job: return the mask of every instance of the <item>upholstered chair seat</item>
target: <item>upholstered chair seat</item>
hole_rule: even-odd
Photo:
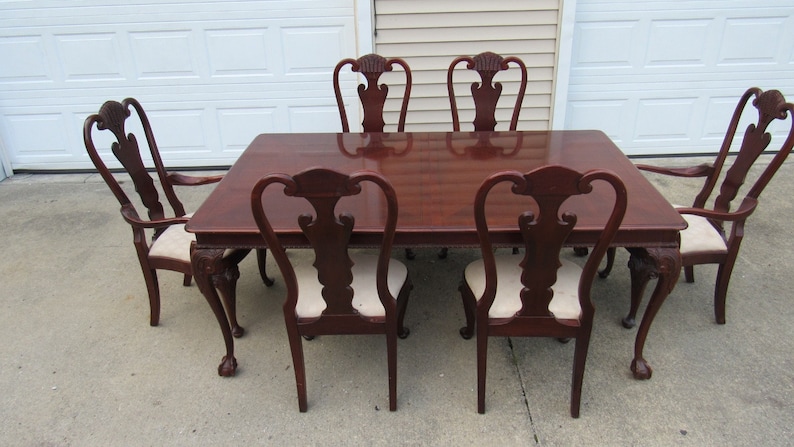
[[[516,256],[511,254],[495,256],[497,272],[497,285],[496,296],[488,314],[489,318],[512,318],[521,310],[522,302],[519,294],[524,286],[521,282],[522,269],[516,261]],[[557,281],[552,287],[554,294],[549,304],[549,311],[556,318],[562,320],[578,320],[581,315],[581,307],[579,302],[578,291],[579,282],[582,270],[577,264],[567,260],[561,260],[562,265],[557,272]],[[478,300],[482,297],[486,285],[483,260],[479,259],[469,264],[464,271],[465,280]]]

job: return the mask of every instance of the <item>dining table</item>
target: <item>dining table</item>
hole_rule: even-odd
[[[598,130],[551,130],[543,131],[334,133],[277,133],[257,135],[193,215],[185,228],[197,237],[190,253],[196,282],[216,316],[227,349],[217,370],[221,376],[234,376],[237,366],[232,332],[226,310],[213,284],[214,275],[227,274],[219,266],[225,250],[232,248],[267,249],[266,244],[255,222],[251,208],[251,190],[261,177],[274,173],[295,174],[308,168],[323,167],[347,173],[363,170],[375,171],[386,177],[395,189],[399,210],[394,246],[409,248],[434,247],[479,247],[473,208],[475,193],[484,179],[493,173],[506,170],[528,171],[545,165],[559,165],[582,172],[593,169],[608,169],[620,177],[628,192],[627,211],[611,246],[628,248],[631,274],[631,294],[643,294],[651,278],[657,280],[638,329],[630,368],[636,379],[650,379],[653,370],[643,356],[645,342],[655,316],[677,282],[681,268],[679,232],[686,228],[686,222],[605,133]],[[577,223],[565,245],[581,248],[594,245],[607,219],[612,198],[608,188],[595,185],[592,193],[570,199],[566,204],[578,217]],[[301,210],[280,191],[268,191],[262,199],[270,207],[269,218],[284,247],[309,247],[294,217]],[[514,210],[514,199],[497,200],[488,204],[489,228],[494,246],[523,247]],[[373,192],[371,200],[349,211],[356,216],[356,225],[350,240],[351,246],[374,247],[380,242],[379,221],[383,214],[383,204]]]

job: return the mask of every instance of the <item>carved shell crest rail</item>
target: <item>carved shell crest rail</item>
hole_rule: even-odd
[[[381,73],[388,71],[392,71],[391,65],[387,65],[387,60],[385,57],[375,54],[370,54],[360,57],[357,62],[353,64],[354,71],[357,70],[366,75],[371,74],[376,74],[375,79],[379,77]],[[367,76],[368,80],[369,76]]]
[[[489,74],[488,80],[492,79],[496,72],[507,68],[506,64],[503,63],[504,59],[503,57],[492,52],[483,52],[473,57],[468,64],[468,68],[476,70],[480,72]]]
[[[128,107],[116,101],[107,101],[102,106],[98,114],[97,126],[98,130],[110,130],[118,140],[112,143],[112,152],[129,174],[139,194],[144,205],[148,210],[149,219],[159,219],[164,217],[164,209],[162,204],[159,200],[159,195],[152,178],[147,172],[142,160],[137,139],[134,134],[125,135],[125,121],[131,114]]]

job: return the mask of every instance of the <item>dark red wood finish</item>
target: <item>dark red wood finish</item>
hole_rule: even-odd
[[[410,97],[412,82],[411,70],[404,60],[398,58],[388,59],[376,54],[369,54],[356,59],[349,58],[341,60],[335,68],[333,76],[333,86],[342,124],[343,132],[350,132],[349,125],[340,86],[339,73],[348,64],[353,72],[361,73],[368,83],[359,85],[357,90],[363,107],[364,115],[362,124],[364,132],[383,132],[385,124],[383,112],[389,89],[387,84],[377,84],[383,73],[393,71],[394,65],[399,65],[405,72],[405,88],[403,94],[397,129],[399,133],[404,131],[408,102]]]
[[[380,174],[365,170],[348,175],[321,168],[314,168],[292,175],[271,174],[264,177],[256,184],[251,194],[251,205],[255,219],[280,268],[288,291],[283,308],[296,379],[300,412],[305,412],[307,408],[306,376],[302,344],[302,337],[321,335],[366,334],[382,334],[386,336],[389,385],[389,409],[395,412],[397,405],[396,383],[397,367],[397,337],[404,338],[409,334],[403,322],[411,287],[410,277],[407,277],[396,297],[390,293],[388,285],[389,268],[398,210],[397,196],[388,180]],[[284,216],[284,207],[274,206],[261,196],[268,188],[310,204],[313,210],[311,214],[297,214],[292,217],[310,243],[315,256],[310,274],[322,284],[322,297],[327,306],[320,317],[301,317],[297,311],[300,290],[296,273],[270,222],[269,215]],[[352,288],[355,273],[349,251],[349,241],[357,222],[356,215],[345,211],[351,204],[347,200],[343,208],[339,201],[344,198],[370,200],[374,194],[385,211],[378,253],[377,266],[373,277],[359,280],[376,284],[375,291],[384,309],[383,317],[363,317],[353,303],[354,294],[363,292]],[[364,184],[382,193],[362,195]]]
[[[447,70],[447,86],[454,131],[460,131],[457,102],[454,90],[453,74],[457,66],[462,62],[466,62],[466,68],[477,72],[481,81],[472,83],[470,88],[475,108],[475,118],[473,122],[475,131],[494,131],[497,124],[495,116],[498,102],[502,92],[502,84],[493,80],[498,72],[508,70],[510,62],[516,64],[520,70],[520,78],[519,89],[513,109],[509,130],[516,130],[520,111],[527,85],[527,70],[525,64],[519,57],[511,56],[506,58],[492,52],[483,52],[473,57],[463,56],[454,59]]]
[[[654,314],[676,282],[679,273],[678,232],[686,227],[684,220],[603,132],[597,131],[553,131],[509,132],[346,133],[334,134],[264,134],[256,137],[189,222],[187,230],[196,233],[198,248],[194,253],[194,263],[201,272],[211,273],[219,250],[227,248],[261,248],[265,246],[253,217],[248,200],[252,188],[263,175],[274,173],[291,173],[312,167],[322,167],[346,173],[368,168],[385,176],[393,186],[399,202],[399,214],[394,245],[406,247],[479,247],[474,219],[473,198],[483,179],[496,172],[507,170],[527,171],[547,165],[559,165],[575,170],[606,169],[615,171],[628,189],[628,207],[622,224],[613,242],[613,246],[638,247],[634,256],[645,260],[660,278],[648,309]],[[596,184],[594,192],[586,198],[574,197],[569,203],[571,211],[579,215],[579,222],[566,242],[572,246],[592,246],[597,241],[609,212],[600,203],[612,199],[608,188]],[[356,215],[356,230],[351,237],[351,245],[377,246],[381,235],[377,225],[386,209],[382,202],[371,200],[361,207],[351,204],[350,211]],[[511,208],[499,206],[499,197],[488,210],[494,245],[510,247],[521,245],[522,239],[516,228]],[[308,246],[307,241],[295,224],[285,217],[293,214],[294,205],[284,202],[285,216],[271,215],[271,222],[284,246]],[[650,368],[642,357],[642,349],[652,318],[645,318],[638,333],[633,368],[637,377],[650,377]],[[233,375],[233,341],[227,334],[224,315],[216,313],[226,341],[227,355],[220,367],[221,374]],[[281,204],[279,195],[266,193],[265,199]],[[505,190],[502,200],[514,201]],[[218,297],[208,294],[211,305]]]
[[[679,213],[706,217],[724,238],[727,248],[727,253],[701,252],[688,252],[683,254],[682,261],[687,282],[694,282],[694,266],[701,264],[719,264],[714,293],[714,307],[716,323],[724,324],[726,320],[726,296],[731,275],[743,238],[746,219],[753,213],[758,203],[758,197],[791,152],[794,145],[794,105],[787,102],[778,90],[763,91],[758,88],[749,88],[741,98],[736,107],[718,155],[713,163],[685,168],[666,168],[647,165],[636,165],[639,169],[660,174],[691,178],[704,177],[704,185],[689,208],[679,208]],[[755,180],[738,206],[731,210],[733,203],[745,182],[749,172],[763,152],[771,150],[769,146],[772,139],[768,129],[775,120],[785,121],[787,136],[778,147],[773,148],[775,155]],[[737,152],[731,152],[731,147],[744,111],[750,112],[743,116],[754,115],[755,121],[748,125]],[[624,320],[624,326],[633,327],[642,294],[632,294],[632,301],[628,316]],[[721,173],[727,159],[736,156],[722,177]],[[602,276],[606,276],[611,268],[613,256],[608,256],[609,261]],[[714,191],[718,181],[722,181],[715,197]],[[730,231],[726,234],[725,222],[730,223]]]
[[[184,207],[174,191],[174,186],[191,186],[215,183],[221,180],[222,176],[197,177],[167,171],[163,163],[147,116],[141,104],[132,97],[121,101],[106,101],[97,113],[87,117],[84,124],[84,141],[88,154],[98,171],[121,205],[121,213],[126,222],[132,226],[133,240],[147,287],[150,305],[150,325],[155,326],[159,324],[160,314],[160,297],[157,270],[168,270],[184,273],[184,286],[190,285],[193,274],[192,263],[169,257],[150,256],[150,241],[146,233],[150,229],[152,241],[156,240],[170,227],[188,222]],[[236,319],[235,286],[239,274],[237,265],[250,250],[240,250],[219,259],[213,281],[222,292],[228,313],[228,321],[235,336],[241,336],[243,332]],[[148,217],[142,217],[122,187],[120,182],[107,166],[104,157],[110,160],[114,157],[121,164],[133,183]],[[141,153],[138,139],[133,133],[127,133],[126,125],[131,116],[132,107],[143,131],[159,182],[159,187],[145,165]],[[94,141],[94,128],[113,135],[110,146],[101,152],[96,147]],[[272,282],[266,275],[264,268],[264,248],[260,253],[260,272],[266,284],[271,286]],[[162,202],[161,192],[165,197],[170,208],[168,212]]]
[[[599,265],[618,229],[626,210],[627,192],[621,180],[610,171],[598,170],[581,173],[556,165],[542,167],[525,174],[517,171],[506,171],[493,174],[482,183],[474,200],[474,210],[485,275],[484,295],[476,297],[465,277],[460,287],[468,325],[460,331],[467,339],[476,329],[477,343],[478,412],[484,414],[488,340],[489,336],[574,338],[576,344],[574,357],[570,412],[573,417],[579,417],[581,391],[595,308],[590,297],[590,290]],[[577,319],[561,319],[550,312],[549,306],[554,294],[551,290],[557,282],[557,273],[561,265],[560,252],[572,231],[578,224],[578,215],[568,210],[568,198],[589,195],[595,183],[612,189],[612,201],[601,201],[601,205],[609,214],[608,220],[603,221],[601,233],[579,279],[578,296],[581,313]],[[498,269],[489,230],[491,195],[500,185],[509,186],[512,194],[532,198],[536,206],[525,212],[521,206],[514,207],[516,226],[522,236],[523,256],[510,256],[510,261],[521,268],[519,272]],[[512,318],[493,317],[488,314],[497,297],[498,283],[513,274],[518,275],[524,288],[520,290],[521,308]]]

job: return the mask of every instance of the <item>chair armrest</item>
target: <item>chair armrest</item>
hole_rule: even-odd
[[[635,165],[638,169],[659,174],[681,177],[704,177],[709,175],[714,171],[714,167],[711,165],[706,163],[696,166],[681,168],[671,168],[659,167],[650,165],[638,164]]]
[[[721,221],[737,221],[744,220],[752,214],[757,206],[759,200],[746,196],[737,210],[730,212],[721,212],[697,208],[678,208],[677,211],[681,214],[690,214]]]
[[[177,224],[184,224],[189,221],[189,217],[180,217],[168,218],[153,220],[141,220],[135,208],[130,204],[122,206],[120,211],[126,222],[135,227],[148,228],[162,228]]]
[[[167,177],[172,184],[182,186],[197,186],[219,182],[223,177],[223,175],[207,176],[192,176],[179,173],[168,173]]]

